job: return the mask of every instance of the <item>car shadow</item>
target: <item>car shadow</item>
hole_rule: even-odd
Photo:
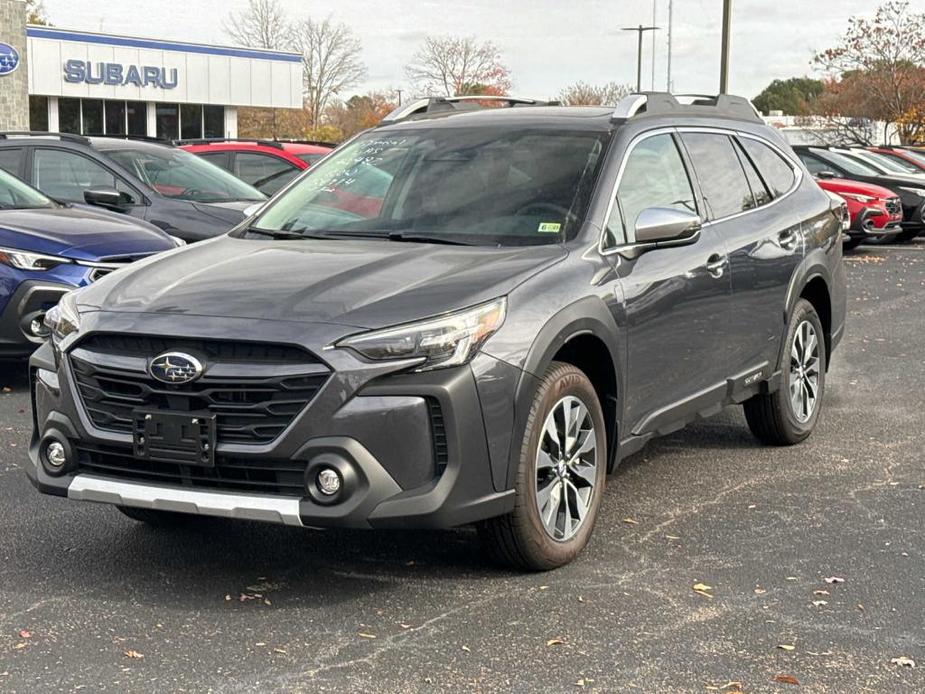
[[[28,384],[28,365],[25,359],[18,360],[0,360],[0,388],[8,388],[13,391],[24,390]]]

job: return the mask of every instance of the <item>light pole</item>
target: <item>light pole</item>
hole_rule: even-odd
[[[640,24],[638,27],[625,27],[621,29],[624,31],[632,31],[638,33],[637,75],[637,85],[636,89],[637,93],[641,92],[642,68],[642,54],[643,36],[646,31],[655,31],[659,29],[659,27],[653,26],[644,26]]]
[[[731,16],[732,10],[731,5],[733,0],[724,0],[723,5],[722,34],[721,61],[720,84],[719,94],[724,94],[728,93],[729,62],[730,52]]]
[[[671,72],[672,68],[672,57],[673,25],[673,0],[669,0],[668,9],[668,39],[667,62],[667,70],[666,91],[670,93],[673,87],[672,84]]]

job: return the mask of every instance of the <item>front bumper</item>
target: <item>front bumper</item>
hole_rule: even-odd
[[[197,469],[185,480],[141,478],[132,474],[132,436],[97,429],[76,393],[77,385],[66,356],[56,365],[50,345],[33,354],[30,364],[33,386],[35,428],[27,473],[39,491],[76,500],[315,527],[418,527],[441,528],[458,526],[509,512],[513,507],[513,491],[497,487],[494,480],[505,477],[509,445],[511,427],[503,415],[482,416],[486,385],[510,384],[507,392],[514,394],[521,371],[484,354],[468,366],[420,374],[406,373],[394,366],[371,365],[342,350],[319,352],[333,369],[330,379],[283,433],[266,445],[222,444],[215,450],[220,461],[233,456],[236,465],[244,461],[252,470],[276,465],[304,471],[304,493],[298,495],[210,487],[209,481],[196,480]],[[336,468],[345,482],[343,494],[332,503],[313,492],[312,482],[321,464]],[[63,475],[49,474],[52,469],[42,459],[43,442],[50,437],[65,441],[74,464]],[[260,332],[269,341],[292,342],[294,336],[286,333],[306,326],[274,325]],[[217,338],[218,328],[198,318],[200,335]],[[120,462],[108,468],[91,457],[101,451]],[[135,320],[125,315],[111,319],[108,330],[125,330],[119,322]],[[155,325],[138,325],[135,330],[159,335]],[[433,407],[439,412],[439,432],[434,431]],[[191,323],[192,318],[173,316],[173,323]],[[171,334],[184,334],[175,324]],[[513,405],[505,408],[513,419]]]
[[[26,356],[32,352],[43,342],[43,338],[32,333],[30,326],[33,320],[41,320],[46,312],[57,303],[61,296],[72,290],[74,286],[52,282],[26,281],[19,285],[0,314],[0,358],[14,358]]]

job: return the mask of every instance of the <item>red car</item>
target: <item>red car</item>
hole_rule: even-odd
[[[201,139],[181,141],[177,143],[185,150],[195,154],[230,172],[267,195],[272,196],[300,173],[329,153],[336,145],[315,142],[242,139]]]
[[[866,183],[822,176],[817,178],[817,182],[822,189],[838,195],[846,201],[851,218],[851,225],[847,233],[850,238],[843,243],[846,249],[854,248],[864,241],[874,239],[881,241],[888,241],[901,231],[900,225],[903,219],[903,212],[900,198],[894,193],[886,188]]]

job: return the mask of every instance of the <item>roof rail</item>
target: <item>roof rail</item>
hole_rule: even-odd
[[[723,94],[719,95],[687,94],[674,95],[667,92],[641,92],[627,95],[618,103],[611,117],[611,121],[622,121],[644,114],[684,113],[702,115],[716,115],[744,120],[764,122],[760,114],[751,102],[743,97]],[[706,108],[716,109],[714,114],[706,113]]]
[[[480,102],[491,101],[504,102],[508,107],[529,106],[546,106],[559,105],[559,102],[550,102],[527,98],[506,96],[478,95],[470,96],[442,97],[430,97],[418,99],[396,109],[380,121],[380,125],[394,124],[415,117],[431,116],[465,110],[478,110]]]
[[[0,133],[0,139],[10,139],[10,137],[56,137],[63,141],[68,141],[86,145],[90,145],[88,138],[79,134],[55,132],[35,131],[5,131]]]
[[[218,144],[236,142],[256,144],[271,147],[278,149],[283,149],[282,145],[279,141],[256,138],[220,138],[195,138],[174,140],[174,144],[179,145]]]
[[[87,137],[91,137],[111,139],[127,140],[149,142],[169,146],[173,146],[176,144],[173,140],[152,136],[133,134],[115,134],[117,133],[105,134],[100,133],[98,134],[88,134]]]
[[[276,138],[275,142],[287,144],[300,144],[334,148],[338,147],[340,145],[334,142],[314,140],[285,138]]]

